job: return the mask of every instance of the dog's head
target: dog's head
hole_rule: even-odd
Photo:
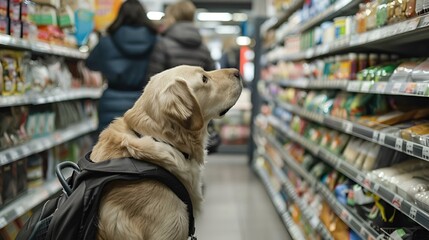
[[[200,130],[212,119],[222,117],[236,102],[241,94],[242,84],[238,70],[234,69],[222,69],[208,72],[199,67],[182,65],[162,72],[152,77],[145,88],[142,96],[133,108],[144,108],[145,111],[153,120],[161,122],[167,118],[178,125],[187,130],[196,131]]]

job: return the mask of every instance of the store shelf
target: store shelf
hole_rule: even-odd
[[[289,61],[294,61],[314,58],[337,53],[343,51],[354,51],[359,47],[367,45],[378,44],[394,44],[398,39],[402,39],[401,43],[405,41],[423,40],[428,38],[427,31],[429,24],[429,15],[424,15],[398,23],[372,30],[364,33],[351,35],[334,41],[332,43],[320,45],[297,53],[289,54],[284,54],[277,58],[267,59],[270,61],[276,61],[280,60]],[[396,41],[390,41],[394,38]]]
[[[425,228],[429,231],[429,214],[401,196],[393,192],[387,188],[368,178],[366,173],[357,169],[345,160],[326,149],[315,144],[295,132],[291,129],[281,124],[281,121],[276,118],[271,116],[268,120],[270,124],[274,126],[290,139],[298,143],[304,147],[314,155],[322,159],[327,163],[340,172],[355,182],[381,197],[381,198]]]
[[[24,214],[26,212],[32,209],[45,201],[50,197],[60,191],[61,187],[56,178],[52,180],[48,181],[41,186],[36,188],[30,189],[24,194],[22,196],[15,200],[0,211],[0,229],[4,227],[8,224]]]
[[[322,194],[326,201],[337,215],[363,239],[371,239],[376,240],[384,235],[378,233],[372,228],[362,219],[349,210],[348,207],[344,206],[338,202],[334,195],[321,183],[316,179],[306,170],[295,161],[288,153],[284,151],[280,144],[271,136],[265,135],[266,138],[271,145],[275,147],[282,156],[287,165],[290,167],[304,179],[315,190]]]
[[[285,87],[289,87],[305,89],[333,89],[344,90],[348,92],[354,92],[375,94],[398,95],[408,96],[423,97],[429,97],[429,83],[421,82],[418,83],[414,82],[379,82],[367,81],[345,80],[317,80],[299,79],[297,80],[291,80],[269,81],[265,81],[268,83],[274,83],[280,86]]]
[[[332,240],[333,238],[329,232],[320,220],[318,216],[316,215],[314,211],[311,211],[311,209],[297,194],[293,185],[282,170],[277,167],[276,166],[273,161],[268,155],[264,154],[260,154],[264,159],[268,160],[273,168],[276,174],[281,181],[284,185],[288,196],[292,198],[293,202],[295,202],[298,206],[306,221],[310,224],[312,228],[319,232],[324,240]]]
[[[24,105],[36,105],[57,102],[71,100],[82,99],[86,98],[97,99],[101,97],[103,90],[100,88],[80,88],[78,89],[71,89],[67,90],[59,89],[43,93],[37,93],[21,95],[13,96],[0,96],[0,107],[4,107]]]
[[[0,166],[13,162],[28,156],[51,148],[55,146],[71,140],[82,135],[89,133],[96,130],[98,124],[91,120],[87,120],[80,123],[71,126],[63,130],[58,130],[51,134],[44,137],[33,139],[28,142],[18,146],[6,149],[7,150],[0,151]]]
[[[341,119],[336,117],[324,115],[308,111],[297,106],[274,100],[277,106],[284,108],[284,109],[307,119],[346,133],[393,149],[424,160],[429,161],[429,147],[416,143],[379,131],[348,120]]]
[[[284,201],[280,194],[281,193],[276,192],[272,186],[269,179],[268,175],[265,170],[264,170],[260,167],[256,165],[255,164],[255,169],[257,173],[260,177],[277,211],[281,217],[284,224],[289,233],[294,240],[303,240],[305,239],[303,234],[300,229],[294,222],[289,214],[286,210],[286,206]]]
[[[49,54],[67,57],[79,59],[86,59],[89,53],[82,53],[77,49],[60,46],[47,43],[38,41],[32,41],[13,37],[9,35],[0,34],[0,45],[19,49],[24,50],[32,51],[32,52]]]
[[[318,14],[313,18],[305,22],[299,23],[299,27],[295,26],[290,26],[288,30],[284,32],[284,36],[289,35],[301,33],[311,28],[319,25],[325,21],[334,19],[335,17],[348,15],[348,13],[351,9],[355,9],[361,1],[353,0],[340,0],[333,4],[324,11]]]
[[[289,17],[301,7],[303,6],[304,0],[294,0],[293,3],[291,3],[290,7],[283,12],[283,13],[276,17],[267,21],[268,24],[263,25],[261,28],[263,33],[271,29],[276,29],[278,28],[289,19]]]

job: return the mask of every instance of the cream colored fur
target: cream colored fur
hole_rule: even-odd
[[[212,119],[222,117],[219,115],[234,105],[241,93],[242,83],[237,76],[237,69],[225,69],[207,72],[198,67],[180,66],[165,71],[152,77],[141,96],[130,110],[125,113],[123,117],[117,118],[101,133],[90,157],[95,162],[124,157],[130,157],[147,160],[163,167],[176,176],[186,187],[190,195],[194,208],[194,212],[198,211],[202,202],[201,183],[201,171],[204,164],[205,150],[205,144],[207,136],[207,124]],[[104,191],[100,206],[99,219],[98,239],[113,240],[125,239],[152,240],[182,240],[187,239],[188,231],[188,216],[186,205],[167,187],[157,182],[151,181],[116,182],[108,186]],[[191,159],[185,159],[181,152],[189,154]],[[144,137],[139,138],[135,133],[136,131]]]

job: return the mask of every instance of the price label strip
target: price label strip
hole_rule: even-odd
[[[411,142],[407,141],[406,144],[406,152],[409,154],[413,154],[413,145],[415,145]]]
[[[429,147],[423,147],[422,154],[423,159],[428,160],[429,160]]]
[[[397,138],[395,144],[395,149],[399,151],[402,151],[403,139],[399,138]]]

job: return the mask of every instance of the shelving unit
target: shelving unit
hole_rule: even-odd
[[[405,82],[360,81],[347,79],[330,80],[334,76],[348,76],[342,73],[328,72],[329,80],[308,78],[284,79],[277,76],[320,76],[320,73],[293,74],[303,68],[310,71],[323,71],[319,64],[334,64],[333,60],[347,62],[350,57],[347,53],[383,54],[393,61],[399,56],[404,58],[421,57],[429,57],[429,51],[427,47],[429,25],[429,14],[421,15],[361,33],[353,33],[341,38],[338,34],[328,43],[334,37],[323,38],[324,43],[318,45],[312,34],[316,35],[320,33],[321,29],[310,30],[325,22],[340,16],[349,16],[357,13],[359,4],[364,1],[337,0],[332,5],[310,19],[297,23],[299,16],[290,21],[283,19],[284,25],[276,24],[276,44],[266,51],[260,61],[267,66],[266,75],[269,79],[261,79],[258,97],[266,104],[262,109],[263,114],[257,115],[256,120],[264,119],[280,139],[284,138],[303,147],[307,152],[323,161],[333,169],[381,198],[406,216],[425,229],[429,231],[429,212],[419,207],[411,198],[398,194],[386,186],[372,179],[369,174],[352,165],[339,155],[297,133],[289,127],[289,117],[296,116],[304,120],[299,123],[314,122],[322,129],[329,128],[406,154],[424,161],[429,161],[429,142],[409,141],[387,131],[382,128],[370,128],[357,119],[345,119],[309,110],[302,107],[279,100],[275,95],[280,89],[291,88],[307,90],[335,90],[348,93],[377,94],[393,96],[405,96],[426,101],[429,96],[429,81]],[[321,195],[340,218],[363,239],[386,239],[390,237],[387,232],[378,232],[351,209],[341,204],[330,191],[293,158],[276,139],[255,124],[256,129],[253,135],[263,139],[279,153],[284,161],[285,167],[296,173],[304,179],[312,189]],[[305,208],[297,197],[293,184],[289,184],[287,177],[277,173],[285,187],[288,196],[298,203],[301,209]],[[286,91],[281,94],[301,94],[302,91]],[[307,49],[303,48],[297,52],[299,40],[302,46],[314,46]],[[267,113],[271,109],[281,119]],[[332,31],[332,25],[326,24],[325,27]],[[296,12],[287,12],[287,16],[291,16]],[[289,67],[292,73],[284,73]],[[288,47],[282,46],[288,43],[293,44]],[[303,61],[309,64],[307,69]],[[269,155],[264,157],[268,162]],[[265,93],[264,88],[270,92]]]
[[[358,50],[360,48],[375,48],[379,46],[379,44],[385,44],[393,39],[400,37],[402,41],[409,41],[427,39],[427,32],[429,25],[429,15],[414,18],[401,22],[376,29],[363,33],[349,36],[333,41],[332,43],[320,45],[297,53],[280,55],[276,54],[267,54],[268,61],[274,62],[279,60],[288,61],[295,61],[315,58],[335,54],[341,52],[349,52]]]
[[[313,18],[305,22],[301,22],[299,26],[295,26],[289,25],[285,31],[283,32],[284,36],[296,34],[301,33],[313,27],[318,25],[324,21],[331,19],[333,19],[338,16],[344,15],[351,9],[356,8],[360,1],[352,0],[339,0],[324,11]]]
[[[49,134],[35,138],[21,144],[0,151],[0,167],[16,162],[21,159],[40,152],[48,150],[54,147],[90,133],[97,129],[98,123],[93,119],[86,118],[80,122],[63,129],[57,130]],[[0,108],[8,108],[16,106],[29,106],[31,109],[34,105],[38,105],[85,99],[90,99],[95,101],[101,97],[103,90],[102,88],[83,88],[63,89],[58,89],[46,90],[40,93],[29,91],[22,95],[0,96]],[[34,209],[61,190],[61,186],[58,180],[56,178],[45,180],[40,186],[28,189],[18,194],[18,196],[10,202],[0,207],[0,229],[4,228],[25,213]],[[66,61],[79,61],[87,58],[88,53],[79,51],[78,49],[46,43],[41,41],[27,40],[0,33],[0,48],[21,51],[30,51],[32,56],[43,56],[50,55],[63,57],[69,59]]]
[[[362,219],[351,211],[345,206],[338,202],[338,201],[328,189],[301,166],[286,152],[283,149],[279,143],[272,137],[268,135],[265,135],[265,139],[280,153],[287,166],[294,170],[293,171],[297,173],[308,183],[313,187],[313,189],[320,193],[336,214],[339,217],[350,227],[358,234],[364,239],[378,239],[379,237],[383,237],[383,234],[378,233],[367,224],[367,222]],[[262,133],[262,130],[258,131]]]
[[[87,120],[69,127],[63,130],[58,130],[51,134],[47,136],[33,139],[28,142],[18,146],[4,150],[0,152],[0,166],[7,164],[25,157],[51,148],[55,146],[71,140],[82,135],[89,133],[97,129],[98,124],[91,120]]]
[[[19,217],[26,212],[30,211],[32,209],[45,201],[50,197],[60,191],[61,187],[60,183],[57,179],[53,179],[46,182],[39,187],[28,190],[27,192],[17,199],[15,200],[0,211],[0,228],[2,228]]]
[[[275,166],[272,159],[266,154],[261,153],[260,155],[269,162],[271,166],[274,170],[277,176],[284,186],[287,192],[288,196],[292,198],[293,200],[298,206],[306,221],[310,224],[312,228],[319,232],[323,238],[328,240],[333,238],[328,231],[325,226],[321,223],[320,219],[316,216],[314,212],[310,210],[308,205],[298,196],[293,185],[282,170]]]
[[[331,116],[328,116],[309,111],[293,105],[270,99],[278,106],[297,115],[301,116],[309,120],[340,131],[366,140],[385,146],[418,158],[429,161],[429,147],[413,142],[385,133],[382,131],[375,130],[355,122]]]
[[[52,91],[41,93],[37,93],[21,95],[13,96],[4,96],[0,97],[0,107],[4,107],[24,105],[36,105],[57,102],[89,98],[90,99],[96,99],[100,98],[103,90],[102,89],[82,88],[74,89],[67,90],[57,89]]]
[[[289,128],[282,125],[281,121],[271,115],[267,120],[269,122],[290,139],[298,143],[309,151],[315,156],[319,157],[327,163],[346,176],[375,194],[376,194],[406,215],[425,228],[429,230],[429,214],[414,204],[376,182],[375,182],[368,178],[366,173],[359,170],[352,166],[339,156],[336,155],[328,150],[313,143],[296,133]]]
[[[300,79],[296,80],[291,80],[269,81],[265,81],[269,84],[277,84],[282,87],[288,87],[304,89],[331,89],[342,90],[348,92],[367,93],[374,94],[397,95],[405,96],[424,97],[429,97],[429,93],[428,89],[429,83],[421,82],[418,83],[414,82],[399,82],[395,83],[389,82],[357,81],[351,80],[317,80]]]
[[[290,215],[286,210],[286,206],[282,198],[279,193],[275,191],[270,182],[268,175],[264,169],[262,169],[262,167],[255,165],[254,167],[257,173],[261,179],[275,207],[289,233],[292,237],[293,239],[298,240],[303,240],[305,239],[301,231],[297,225],[295,224]]]

